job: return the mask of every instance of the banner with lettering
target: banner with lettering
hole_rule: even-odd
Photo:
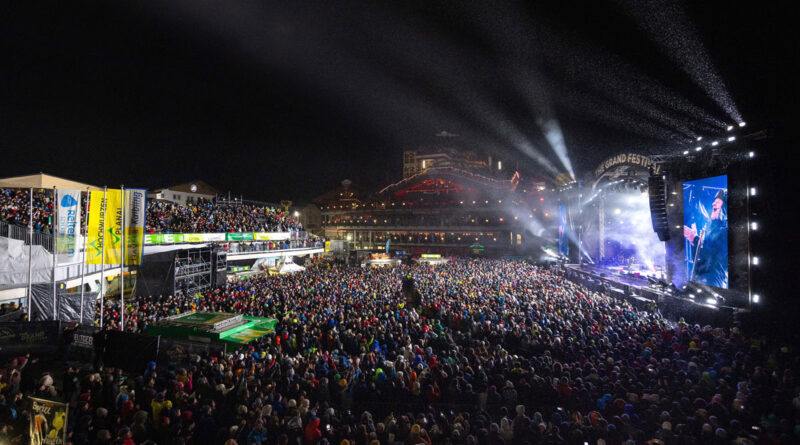
[[[144,241],[145,215],[146,209],[145,205],[146,189],[135,189],[125,189],[125,265],[141,265]]]
[[[105,251],[105,263],[111,265],[120,265],[122,257],[122,192],[118,189],[108,189],[106,195],[105,243],[104,249]]]
[[[61,445],[66,443],[68,404],[65,403],[30,397],[31,402],[30,425],[30,443],[33,445]]]
[[[80,261],[80,248],[78,241],[80,230],[81,214],[81,192],[77,190],[64,190],[56,189],[56,220],[54,226],[56,257],[57,264],[68,264]]]
[[[289,239],[291,234],[288,232],[257,232],[253,233],[253,240],[284,240]]]
[[[104,199],[104,191],[91,191],[89,197],[89,211],[88,218],[86,264],[102,264],[103,254],[104,250],[103,246],[104,240],[106,207]]]

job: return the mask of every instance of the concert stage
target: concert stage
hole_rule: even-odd
[[[160,320],[147,328],[146,332],[150,335],[209,343],[225,343],[237,346],[246,343],[274,332],[277,320],[268,318],[245,316],[239,314],[198,312],[190,312]]]
[[[615,273],[607,269],[592,265],[566,264],[563,269],[565,278],[582,285],[595,292],[601,292],[612,297],[626,301],[638,309],[652,310],[656,308],[664,316],[676,320],[682,317],[688,322],[693,323],[706,324],[710,323],[716,326],[728,326],[733,323],[734,314],[743,311],[743,309],[728,306],[712,304],[691,298],[680,292],[676,292],[667,287],[654,284],[645,277],[638,277],[634,274]]]

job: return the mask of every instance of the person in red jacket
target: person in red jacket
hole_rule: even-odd
[[[305,427],[304,438],[304,445],[316,445],[322,436],[322,434],[319,428],[320,423],[320,419],[318,417],[314,417],[312,421]]]

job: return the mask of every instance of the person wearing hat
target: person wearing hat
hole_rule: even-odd
[[[711,206],[711,212],[704,224],[703,229],[698,233],[695,223],[690,227],[684,225],[684,236],[691,246],[691,254],[695,261],[690,275],[689,280],[717,287],[728,288],[728,234],[727,211],[727,194],[725,190],[718,190],[715,194]]]

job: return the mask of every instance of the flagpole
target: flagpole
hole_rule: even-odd
[[[85,202],[84,224],[83,236],[84,240],[83,247],[83,251],[81,267],[81,276],[80,309],[80,318],[79,323],[83,325],[84,305],[84,290],[85,282],[86,256],[86,251],[88,244],[88,223],[90,191],[88,187],[87,187]],[[93,314],[91,318],[95,318]]]
[[[125,324],[124,315],[125,308],[124,299],[124,268],[126,248],[125,243],[126,243],[125,234],[125,209],[126,205],[124,184],[121,188],[121,220],[122,242],[120,265],[120,303],[121,309],[120,313],[121,323],[121,329],[124,333]]]
[[[102,329],[103,325],[104,309],[104,284],[105,278],[104,274],[105,270],[105,253],[106,249],[105,242],[106,223],[107,213],[107,186],[104,186],[103,197],[99,214],[102,214],[101,243],[101,266],[100,287],[99,287],[101,303],[100,314],[100,328]]]
[[[53,319],[54,321],[58,320],[57,306],[56,274],[57,257],[56,253],[58,245],[58,210],[57,187],[53,186],[53,216],[51,223],[53,227],[52,234],[53,238],[52,253],[53,264],[52,271],[53,299]]]
[[[28,321],[31,322],[32,310],[32,263],[33,229],[33,188],[31,187],[29,191],[30,193],[29,218],[29,246],[28,277],[28,297],[27,302],[28,306],[27,311]]]

